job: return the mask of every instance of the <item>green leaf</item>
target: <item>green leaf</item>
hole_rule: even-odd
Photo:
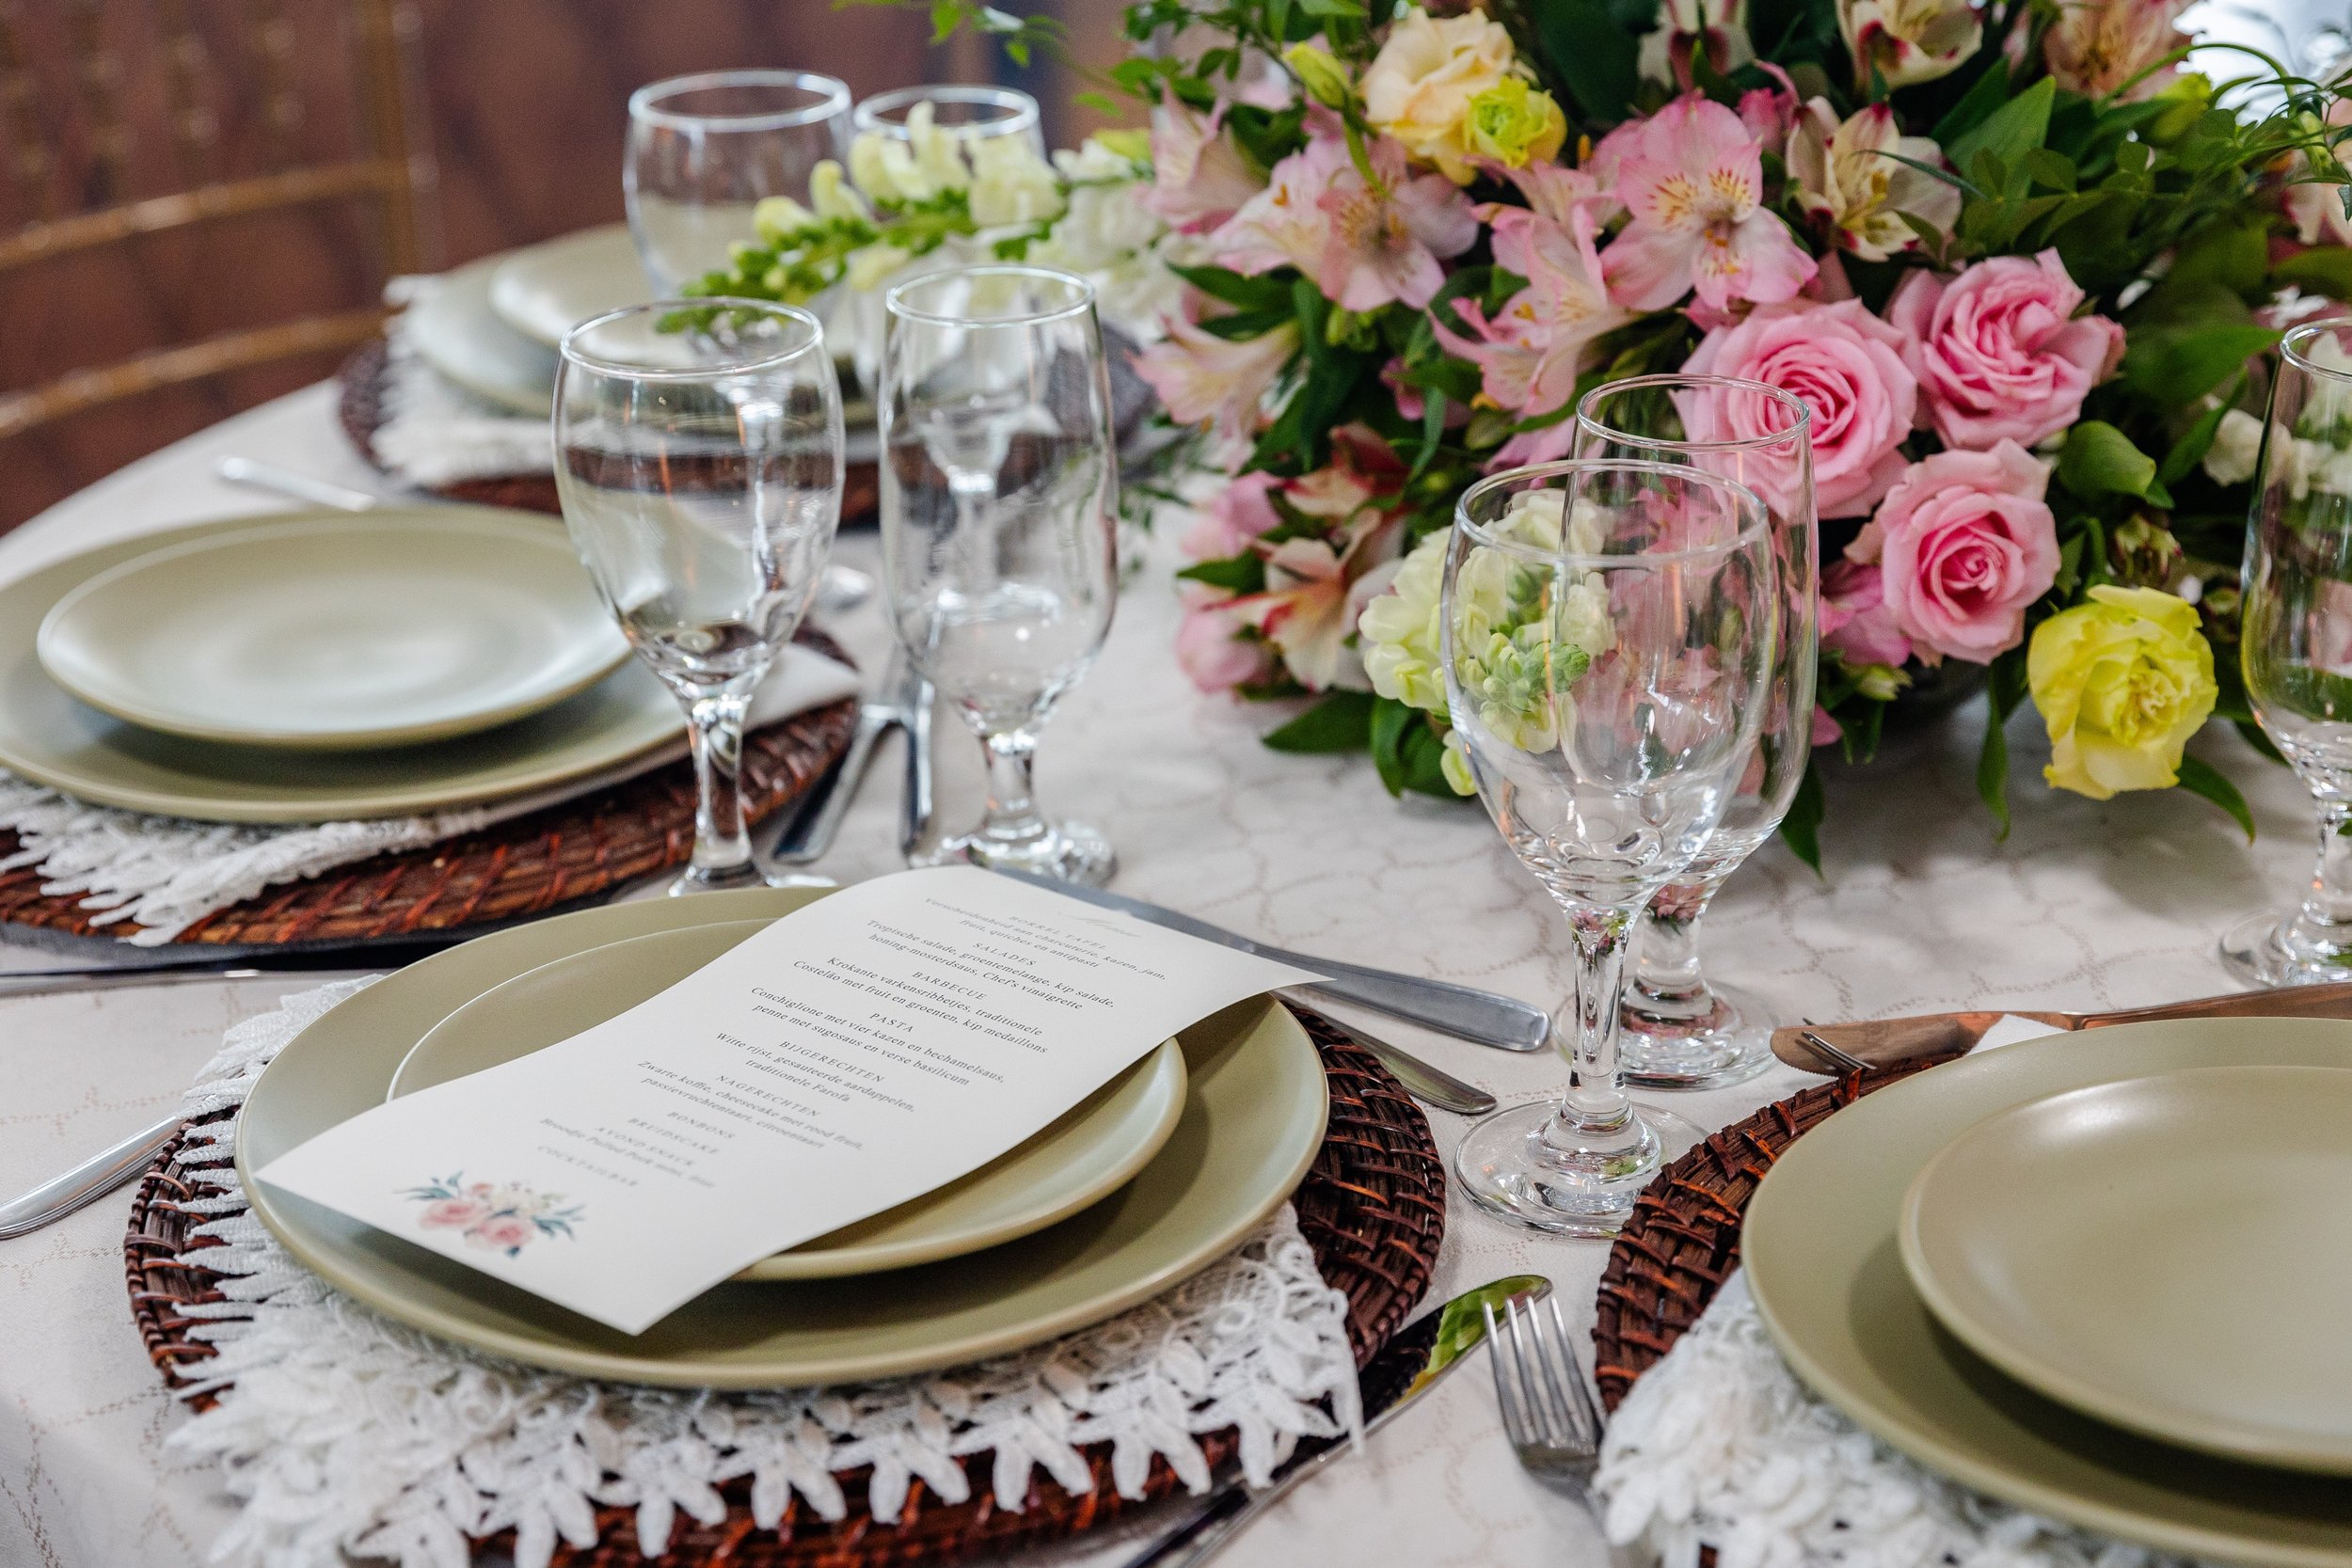
[[[1949,148],[1960,137],[1979,126],[2006,102],[2009,83],[2006,64],[1995,61],[1931,129],[1931,137],[1940,146]]]
[[[1641,84],[1638,38],[1620,24],[1601,0],[1537,0],[1530,7],[1542,52],[1584,116],[1605,127],[1628,118]]]
[[[2325,245],[2312,247],[2281,261],[2270,269],[2272,278],[2280,284],[2291,284],[2341,300],[2352,299],[2352,249]]]
[[[2221,421],[2233,401],[2233,394],[2221,397],[2172,444],[2157,471],[2157,482],[2169,487],[2182,481],[2208,452]]]
[[[2166,407],[2185,407],[2245,369],[2248,359],[2269,349],[2280,340],[2280,332],[2253,325],[2226,324],[2205,327],[2163,325],[2142,327],[2130,332],[2122,372],[2125,386]]]
[[[2233,818],[2244,832],[2249,844],[2255,840],[2256,831],[2250,809],[2242,795],[2225,775],[2195,757],[2184,755],[2177,769],[2179,786],[2214,803]]]
[[[2085,420],[2073,427],[2058,460],[2057,474],[2061,483],[2077,496],[2091,500],[2112,493],[2154,500],[2152,489],[2159,493],[2156,462],[2139,450],[2120,429],[2103,420]]]
[[[1992,154],[2004,167],[2017,166],[2028,151],[2044,144],[2056,93],[2056,81],[2045,77],[2023,93],[2001,103],[1985,119],[1946,146],[1947,156],[1957,168],[1974,169],[1980,154]]]
[[[2287,767],[2286,759],[2277,747],[2252,720],[2232,720],[2233,724],[2250,747],[2275,764]]]
[[[1216,266],[1171,266],[1172,271],[1204,293],[1248,312],[1274,312],[1285,317],[1294,313],[1293,279],[1271,276],[1248,276]]]
[[[1806,770],[1781,823],[1778,832],[1790,850],[1819,876],[1822,874],[1818,831],[1825,817],[1825,795],[1816,758],[1808,758]]]
[[[1231,558],[1200,562],[1179,570],[1174,576],[1238,594],[1261,593],[1265,585],[1263,559],[1254,553],[1244,553]]]
[[[1400,702],[1384,698],[1374,698],[1369,723],[1369,740],[1375,768],[1382,782],[1392,797],[1401,796],[1406,786],[1406,768],[1404,753],[1405,739],[1410,728],[1422,725],[1418,711]]]
[[[1370,722],[1375,700],[1371,693],[1347,690],[1331,691],[1303,712],[1262,736],[1263,743],[1270,749],[1294,753],[1332,753],[1362,750],[1370,744]]]
[[[2021,647],[2001,655],[1987,668],[1988,721],[1977,769],[1977,792],[1998,822],[1997,839],[2005,840],[2010,829],[2010,815],[2005,796],[2009,757],[2004,725],[2028,692],[2025,650]]]
[[[2197,229],[2183,239],[2166,280],[2168,287],[2180,288],[2200,284],[2216,284],[2249,300],[2261,295],[2268,264],[2268,236],[2266,226],[2258,218],[2248,223],[2213,222]]]

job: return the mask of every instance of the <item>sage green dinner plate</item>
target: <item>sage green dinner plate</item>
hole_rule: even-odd
[[[100,572],[163,547],[215,538],[289,519],[348,519],[348,514],[317,512],[220,520],[117,542],[0,586],[0,768],[93,802],[201,820],[280,823],[363,818],[453,808],[547,788],[606,770],[683,739],[684,719],[675,700],[634,659],[576,696],[516,721],[476,735],[389,751],[300,752],[189,740],[127,723],[72,699],[40,666],[36,631],[57,600]],[[554,520],[494,508],[377,508],[369,518],[435,523],[455,515],[487,515],[563,535]]]
[[[566,538],[533,517],[479,510],[412,515],[369,514],[274,522],[154,549],[89,577],[53,605],[36,634],[37,657],[51,678],[86,704],[149,729],[219,743],[307,750],[362,750],[417,744],[486,730],[553,705],[612,673],[630,654]]]
[[[1963,1132],[1921,1170],[1905,1197],[1899,1238],[1910,1279],[1943,1326],[2004,1371],[2063,1403],[2153,1437],[2244,1461],[2342,1475],[2352,1471],[2352,1071],[2331,1067],[2236,1066],[2196,1069],[2075,1089],[2011,1109]]]
[[[463,390],[523,415],[546,419],[551,414],[557,357],[552,345],[518,334],[491,307],[492,283],[504,256],[485,258],[445,274],[432,290],[403,312],[400,327],[409,346],[434,371]]]
[[[610,224],[583,230],[514,251],[495,262],[488,289],[489,307],[504,325],[522,337],[552,350],[570,328],[586,319],[654,298],[627,224]]]
[[[2352,1022],[2249,1019],[2160,1021],[2050,1037],[1972,1056],[1887,1086],[1831,1117],[1785,1151],[1750,1201],[1741,1243],[1747,1282],[1772,1339],[1802,1380],[1867,1431],[1930,1468],[2025,1510],[2161,1549],[2242,1562],[2310,1568],[2352,1568],[2352,1489],[2338,1479],[2235,1463],[2137,1435],[2049,1400],[2005,1374],[1939,1326],[1906,1275],[1898,1237],[1905,1193],[1923,1167],[1961,1133],[2013,1107],[2074,1090],[2184,1069],[2228,1066],[2352,1069]],[[2269,1332],[2267,1281],[2246,1279],[2234,1302],[2209,1324],[2211,1351]],[[2215,1124],[2208,1134],[2247,1151],[2263,1131]],[[2068,1189],[2046,1189],[2041,1199],[2052,1209],[2085,1201]],[[2315,1236],[2306,1245],[2344,1244]]]
[[[1328,1109],[1325,1079],[1312,1043],[1288,1012],[1267,998],[1232,1006],[1180,1034],[1189,1079],[1183,1115],[1160,1152],[1118,1191],[1049,1228],[964,1258],[840,1280],[721,1284],[632,1338],[390,1235],[253,1180],[252,1172],[297,1144],[382,1101],[402,1059],[441,1019],[493,987],[558,958],[649,932],[785,914],[816,895],[797,890],[753,890],[610,906],[491,934],[393,974],[330,1010],[289,1043],[256,1083],[240,1117],[235,1163],[253,1211],[294,1257],[351,1295],[400,1321],[489,1354],[577,1374],[644,1384],[731,1387],[798,1386],[932,1370],[1025,1347],[1101,1320],[1169,1288],[1229,1251],[1293,1193],[1321,1146]]]
[[[1085,1208],[1133,1178],[1172,1135],[1184,1106],[1184,1051],[1170,1038],[1016,1148],[948,1186],[748,1266],[737,1278],[774,1280],[816,1279],[881,1272],[956,1257],[1035,1232]],[[403,1061],[388,1091],[389,1100],[476,1072],[571,1037],[658,994],[766,927],[755,919],[656,932],[573,955],[518,975],[459,1007],[423,1037]]]

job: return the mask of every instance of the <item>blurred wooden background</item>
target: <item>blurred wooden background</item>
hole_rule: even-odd
[[[688,71],[750,65],[803,67],[842,76],[859,95],[917,82],[995,81],[1028,88],[1045,104],[1049,144],[1064,145],[1086,128],[1068,107],[1084,84],[1049,60],[1023,71],[977,39],[932,47],[924,8],[834,8],[830,0],[416,0],[397,8],[416,28],[415,132],[437,172],[426,204],[425,256],[446,265],[623,215],[619,175],[628,93],[642,83]],[[262,168],[265,150],[296,143],[302,158],[349,157],[356,144],[348,13],[342,0],[0,0],[0,237],[38,216],[40,190],[71,210],[183,189],[200,153],[210,180]],[[43,384],[71,370],[255,325],[370,305],[380,292],[382,245],[361,202],[331,201],[277,214],[218,221],[0,272],[0,391]],[[0,531],[129,461],[243,408],[331,372],[332,353],[235,372],[208,384],[137,396],[0,442]],[[1079,58],[1096,67],[1117,60],[1120,0],[1017,0],[1006,8],[1058,15]]]

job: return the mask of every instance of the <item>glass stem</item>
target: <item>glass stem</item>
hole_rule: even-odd
[[[1025,728],[987,733],[982,736],[988,767],[986,809],[979,834],[995,844],[1026,844],[1045,834],[1047,827],[1034,801],[1032,780],[1036,736]]]
[[[1724,878],[1705,874],[1663,889],[1644,909],[1636,932],[1634,971],[1629,989],[1628,1004],[1638,1012],[1674,1015],[1705,1012],[1708,998],[1697,941],[1702,920]]]
[[[751,842],[746,826],[739,774],[748,696],[742,693],[702,695],[690,702],[690,747],[697,783],[696,835],[691,857],[692,871],[699,877],[716,881],[756,875]]]
[[[1616,1132],[1628,1123],[1631,1107],[1621,1086],[1618,1054],[1619,1005],[1632,911],[1577,904],[1567,909],[1578,958],[1575,992],[1554,1026],[1571,1069],[1570,1085],[1553,1126],[1554,1132],[1585,1135]]]
[[[2352,953],[2352,840],[2344,831],[2352,820],[2352,799],[2341,799],[2330,794],[2318,797],[2319,842],[2311,886],[2301,905],[2296,921],[2298,937],[2315,947]]]

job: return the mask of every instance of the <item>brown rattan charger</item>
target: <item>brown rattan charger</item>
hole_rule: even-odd
[[[633,1510],[599,1510],[599,1544],[586,1550],[558,1547],[556,1568],[863,1568],[949,1562],[990,1552],[1073,1536],[1178,1491],[1182,1483],[1164,1459],[1153,1459],[1139,1500],[1119,1497],[1110,1475],[1108,1444],[1084,1449],[1094,1484],[1082,1494],[1039,1478],[1019,1511],[1001,1508],[993,1496],[987,1453],[965,1459],[971,1500],[947,1504],[917,1481],[898,1524],[878,1523],[865,1512],[866,1471],[841,1477],[849,1512],[843,1522],[827,1523],[794,1497],[774,1530],[756,1528],[751,1516],[748,1481],[722,1487],[728,1510],[722,1522],[708,1526],[680,1516],[665,1556],[648,1560],[636,1549]],[[1293,1202],[1324,1277],[1347,1297],[1349,1336],[1359,1367],[1391,1338],[1426,1291],[1444,1229],[1444,1169],[1422,1113],[1383,1067],[1312,1012],[1295,1008],[1320,1053],[1331,1100],[1327,1139]],[[190,1234],[211,1216],[194,1210],[199,1200],[219,1195],[206,1173],[182,1167],[177,1141],[158,1158],[136,1190],[125,1243],[126,1275],[134,1318],[150,1355],[170,1387],[186,1386],[185,1370],[213,1355],[184,1308],[225,1300],[202,1258],[214,1242]],[[1212,1466],[1232,1460],[1236,1439],[1228,1432],[1202,1440]],[[479,1544],[482,1551],[512,1545],[499,1537]],[[214,1397],[196,1394],[189,1402],[204,1409]]]
[[[685,863],[692,847],[696,794],[691,763],[681,760],[605,790],[418,849],[378,856],[312,879],[284,884],[210,915],[177,935],[177,943],[246,946],[349,942],[430,935],[510,921],[554,911]],[[741,773],[747,815],[756,823],[796,803],[847,752],[858,704],[846,699],[755,730],[745,740]],[[121,935],[129,927],[101,922],[80,894],[46,893],[37,866],[0,870],[0,922],[75,936]],[[800,641],[837,659],[847,656],[823,634],[806,630]],[[0,864],[19,847],[15,832],[0,829]]]

